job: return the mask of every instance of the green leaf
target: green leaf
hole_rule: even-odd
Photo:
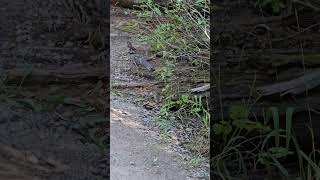
[[[272,8],[274,13],[279,13],[280,9],[280,6],[277,4],[272,4]]]
[[[294,154],[286,148],[280,147],[273,147],[268,150],[270,152],[271,156],[277,158],[277,159],[280,158],[285,157],[290,154]]]
[[[286,114],[286,148],[289,148],[289,146],[291,138],[292,122],[292,118],[294,110],[294,108],[290,107],[288,109],[287,107]]]
[[[230,112],[230,118],[233,120],[247,120],[249,115],[249,111],[247,107],[243,105],[233,105],[232,107],[231,105]]]
[[[280,144],[279,124],[279,115],[278,108],[274,107],[271,107],[271,112],[272,110],[274,124],[275,138],[275,144],[278,148]]]
[[[191,64],[196,66],[200,64],[201,63],[197,60],[193,60],[191,63]]]
[[[219,124],[217,123],[213,125],[213,132],[217,135],[223,135],[225,136],[229,134],[230,132],[231,134],[232,128],[232,127],[227,124],[225,124],[227,123],[222,121],[221,123],[223,124]]]
[[[162,14],[159,8],[157,7],[155,7],[155,11],[158,16],[161,16]]]
[[[235,120],[231,123],[236,127],[242,129],[246,129],[247,131],[251,131],[255,129],[256,130],[261,130],[266,132],[270,131],[270,128],[267,126],[262,125],[260,122],[253,121],[247,120]]]
[[[189,101],[189,97],[186,95],[182,95],[181,98],[182,103],[188,103]]]
[[[289,173],[288,172],[281,164],[277,159],[271,156],[271,157],[274,162],[273,164],[277,167],[278,167],[278,168],[285,177],[289,177]]]
[[[262,2],[260,1],[261,2],[261,6],[265,6],[271,3],[272,3],[273,0],[263,0]]]
[[[304,152],[300,150],[301,151],[299,151],[302,156],[308,163],[308,165],[310,165],[316,173],[317,176],[320,176],[320,167],[318,166],[317,165],[317,164],[312,161]]]
[[[200,108],[193,108],[192,111],[193,113],[197,113],[202,111],[202,109]]]

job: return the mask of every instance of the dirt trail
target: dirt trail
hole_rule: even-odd
[[[111,106],[110,153],[111,172],[110,176],[112,180],[176,180],[199,179],[191,176],[191,170],[178,154],[169,150],[165,145],[160,143],[157,133],[150,130],[145,126],[146,122],[153,118],[154,113],[149,111],[130,102],[130,100],[117,96],[111,96]],[[130,66],[124,55],[128,52],[126,41],[130,40],[135,46],[139,47],[138,43],[131,40],[131,36],[118,29],[119,25],[126,21],[126,17],[122,17],[117,16],[111,12],[111,40],[111,83],[119,83],[148,81],[133,76],[129,76],[127,72]]]
[[[111,180],[140,180],[144,179],[149,180],[183,180],[187,179],[188,171],[185,165],[181,163],[181,159],[175,154],[171,152],[171,153],[160,144],[157,138],[157,134],[149,131],[148,129],[139,122],[141,118],[142,110],[134,105],[116,97],[112,97],[111,126],[111,152],[110,154],[111,158],[110,162],[111,166]]]

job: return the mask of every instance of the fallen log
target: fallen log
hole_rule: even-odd
[[[209,82],[209,80],[207,79],[192,79],[178,80],[174,79],[176,80],[164,81],[159,81],[143,82],[139,82],[121,83],[117,83],[111,84],[111,88],[117,89],[126,88],[134,88],[145,87],[157,85],[163,84],[174,83],[196,83],[205,82]],[[204,88],[209,88],[205,86]]]
[[[141,83],[119,83],[111,84],[111,89],[120,89],[131,88],[135,88],[146,87],[156,85],[162,83],[160,82],[143,82]]]
[[[116,5],[117,6],[118,6],[126,8],[135,8],[137,6],[144,4],[144,1],[142,0],[113,0],[112,3]],[[163,0],[154,0],[153,2],[156,4],[163,6],[169,3],[167,2],[169,1]]]
[[[60,68],[35,68],[31,66],[29,67],[14,67],[10,68],[0,67],[1,76],[4,77],[4,83],[7,84],[27,85],[28,84],[46,84],[57,83],[61,84],[68,83],[77,83],[87,81],[94,83],[107,78],[106,68],[104,66],[96,67],[91,67],[87,65],[79,64],[72,64],[70,65],[66,65]]]
[[[190,90],[192,93],[196,93],[208,91],[210,88],[210,84],[206,84],[200,87],[194,88]]]
[[[278,83],[257,88],[258,92],[260,92],[262,96],[266,96],[271,95],[278,93],[280,93],[282,96],[288,94],[300,94],[306,91],[306,90],[310,90],[320,85],[320,69],[314,69],[316,70],[307,71],[305,75],[288,81]]]

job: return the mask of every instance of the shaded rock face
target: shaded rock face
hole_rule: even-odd
[[[140,5],[145,1],[143,0],[112,0],[112,3],[117,5],[118,6],[124,7],[127,8],[134,8],[134,6],[139,5]],[[167,0],[154,0],[153,2],[160,5],[165,5],[169,3],[171,1]]]

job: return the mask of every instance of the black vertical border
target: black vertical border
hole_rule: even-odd
[[[108,117],[107,129],[107,135],[106,139],[107,145],[106,151],[107,165],[108,168],[106,170],[108,175],[108,179],[110,179],[110,118],[111,120],[110,113],[110,45],[110,23],[111,25],[110,18],[110,12],[111,4],[110,0],[100,0],[105,2],[104,7],[106,7],[106,9],[103,14],[103,15],[107,21],[105,31],[104,54],[104,58],[106,65],[106,71],[107,75],[106,82],[105,82],[107,90],[106,104],[105,115],[107,119]]]

